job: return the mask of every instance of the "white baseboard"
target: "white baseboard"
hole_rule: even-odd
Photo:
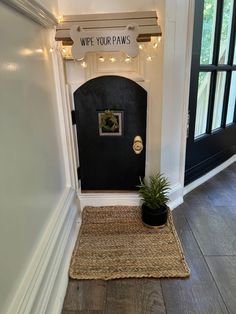
[[[65,296],[67,289],[69,279],[68,272],[71,258],[75,243],[76,242],[81,222],[77,219],[74,219],[74,222],[71,231],[67,240],[65,248],[60,266],[57,271],[57,277],[54,283],[54,285],[47,307],[46,313],[51,314],[60,314],[62,309]]]
[[[67,247],[64,253],[63,259],[59,269],[58,268],[57,274],[57,278],[55,281],[54,287],[50,297],[49,303],[48,303],[46,312],[44,313],[53,314],[61,314],[62,309],[64,300],[66,293],[69,279],[68,272],[71,258],[75,243],[76,242],[80,226],[80,221],[79,223],[76,219],[67,242]]]
[[[183,189],[180,183],[178,183],[174,185],[171,187],[170,197],[169,195],[170,200],[168,204],[169,208],[173,209],[172,210],[179,206],[179,205],[183,203]]]
[[[140,198],[137,192],[134,192],[130,193],[79,193],[78,196],[80,203],[80,207],[83,211],[84,206],[114,206],[119,205],[134,206],[138,206],[142,203],[141,202]],[[183,202],[182,189],[180,184],[177,184],[171,187],[170,199],[170,201],[168,204],[171,209],[175,208]]]
[[[236,161],[236,154],[234,155],[223,163],[209,172],[198,179],[194,181],[185,187],[184,188],[184,195],[185,195],[193,190],[205,182],[213,177],[220,172],[225,169],[229,166]]]
[[[47,308],[52,306],[55,296],[54,290],[56,289],[56,283],[58,279],[58,276],[62,277],[62,274],[58,272],[65,266],[68,268],[68,260],[72,250],[72,244],[77,235],[78,227],[78,208],[75,197],[75,191],[71,188],[66,188],[57,207],[52,216],[48,224],[30,263],[20,286],[11,304],[7,313],[10,314],[28,314],[32,313],[36,314],[49,313],[60,313],[61,308],[63,301],[63,295],[60,296],[59,304],[57,304],[58,311],[47,312]],[[67,279],[67,275],[64,280],[65,282]],[[65,269],[63,273],[65,275]]]

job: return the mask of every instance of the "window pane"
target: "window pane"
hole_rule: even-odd
[[[213,49],[214,39],[215,26],[216,14],[217,1],[215,0],[205,0],[204,3],[203,24],[202,35],[201,50],[200,63],[203,64],[211,64],[212,62]]]
[[[198,86],[197,109],[196,115],[195,130],[195,138],[202,134],[204,134],[206,131],[207,115],[208,109],[209,95],[210,85],[211,73],[209,72],[201,72],[199,73]]]
[[[225,84],[226,76],[226,72],[218,72],[217,75],[217,80],[216,84],[215,97],[214,108],[212,126],[212,130],[219,128],[221,125],[222,116],[222,112],[224,96]]]
[[[228,105],[227,115],[226,124],[229,124],[233,122],[234,114],[236,99],[236,72],[233,72],[232,75],[231,80],[230,91]]]
[[[229,51],[229,46],[231,31],[232,16],[233,10],[233,0],[225,0],[224,2],[223,9],[223,13],[222,24],[220,42],[219,60],[219,64],[227,64]]]

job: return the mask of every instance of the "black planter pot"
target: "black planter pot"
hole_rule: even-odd
[[[157,226],[162,226],[162,225],[166,224],[168,216],[168,207],[166,206],[164,206],[160,209],[156,210],[149,207],[144,204],[142,206],[142,220],[144,224],[152,227]]]

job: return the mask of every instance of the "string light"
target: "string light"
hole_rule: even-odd
[[[43,49],[41,48],[37,49],[35,49],[35,52],[38,53],[43,53]]]
[[[112,63],[116,62],[116,58],[112,57],[109,58],[111,59],[109,59],[111,63]]]
[[[131,57],[126,57],[124,61],[127,63],[130,63],[131,61]]]
[[[50,52],[52,53],[54,50],[53,48],[50,48],[49,51]]]
[[[158,46],[158,43],[156,41],[153,45],[153,47],[155,50]]]
[[[142,50],[144,49],[144,46],[141,44],[139,44],[139,49]]]
[[[63,16],[61,14],[59,17],[58,15],[57,21],[58,19],[58,23],[62,23],[63,21]]]
[[[149,63],[150,62],[152,61],[152,57],[151,56],[147,56],[146,59]]]

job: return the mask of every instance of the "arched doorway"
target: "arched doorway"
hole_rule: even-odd
[[[103,76],[88,81],[74,92],[75,116],[77,131],[80,164],[81,190],[135,190],[139,181],[139,177],[145,177],[146,135],[147,92],[139,85],[133,81],[123,77],[117,76]],[[140,153],[135,152],[133,145],[136,136],[139,136],[138,140],[142,140],[143,149]]]

